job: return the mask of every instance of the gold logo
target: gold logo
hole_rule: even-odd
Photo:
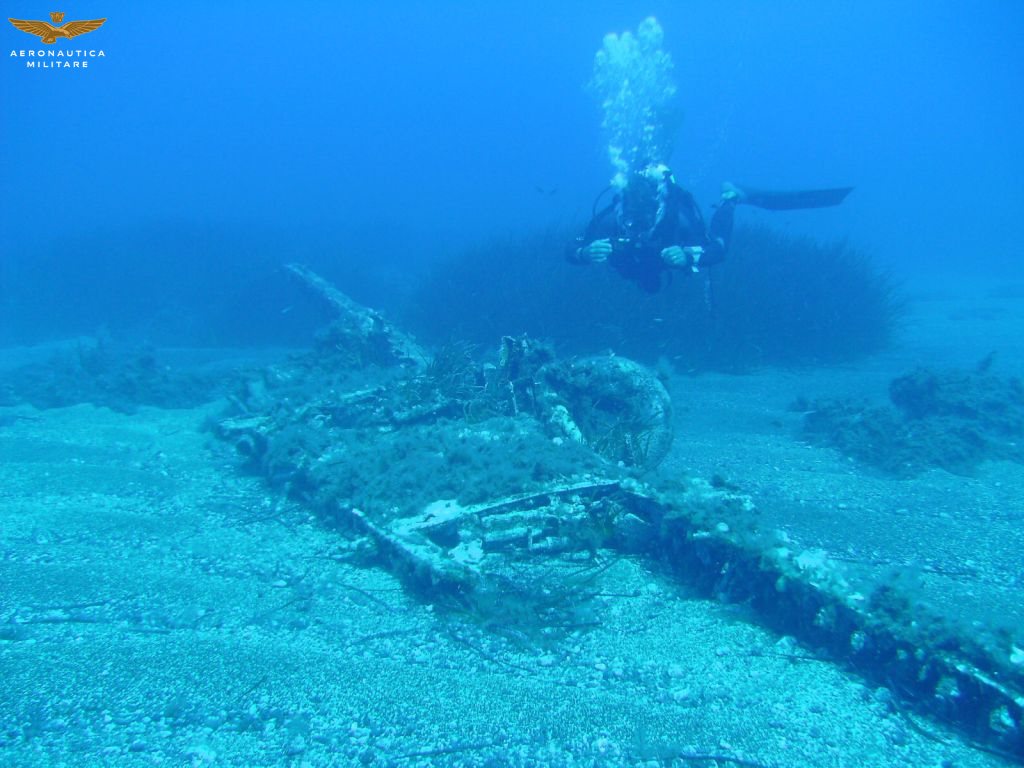
[[[57,37],[70,38],[96,30],[105,22],[106,18],[101,19],[78,21],[71,21],[61,25],[64,15],[60,12],[54,12],[49,15],[56,26],[44,21],[8,19],[16,28],[27,33],[39,36],[44,44],[54,44]]]

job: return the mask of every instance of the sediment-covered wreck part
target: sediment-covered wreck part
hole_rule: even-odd
[[[571,417],[581,439],[596,452],[612,461],[645,468],[657,466],[669,452],[673,438],[671,400],[664,386],[650,370],[629,359],[611,356],[604,356],[547,365],[541,370],[538,383],[542,392],[541,399],[551,414],[549,418],[557,422],[562,409]],[[571,427],[566,427],[571,437],[576,434]]]
[[[350,338],[341,350],[323,343],[307,355],[267,371],[233,396],[230,412],[214,426],[218,435],[234,444],[252,467],[375,550],[378,563],[392,570],[424,598],[505,626],[579,627],[586,600],[585,584],[617,557],[636,557],[671,573],[708,596],[752,606],[763,621],[888,686],[910,704],[959,726],[972,738],[1009,755],[1023,755],[1024,675],[1011,650],[986,647],[934,621],[881,585],[876,594],[860,595],[850,584],[841,565],[819,550],[800,550],[781,533],[760,530],[758,512],[743,494],[699,480],[647,473],[668,451],[672,441],[671,404],[666,390],[652,373],[631,361],[611,356],[559,362],[548,347],[526,337],[502,339],[495,360],[478,365],[467,347],[457,344],[423,357],[413,341],[349,300],[338,301],[339,324]],[[351,353],[360,348],[378,351],[370,359]]]

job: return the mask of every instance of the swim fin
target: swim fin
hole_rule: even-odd
[[[742,194],[738,202],[769,210],[792,210],[839,206],[854,187],[813,190],[787,191],[770,191],[753,189],[739,185]]]

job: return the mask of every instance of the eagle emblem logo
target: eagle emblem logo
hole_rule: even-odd
[[[54,12],[50,14],[54,25],[44,21],[30,20],[8,19],[18,29],[30,34],[39,36],[44,44],[54,44],[57,37],[64,37],[69,39],[98,29],[106,20],[106,18],[80,21],[72,21],[62,24],[64,14],[60,12]]]

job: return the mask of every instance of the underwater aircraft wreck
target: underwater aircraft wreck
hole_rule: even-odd
[[[581,614],[580,587],[618,557],[636,558],[713,598],[749,605],[765,625],[794,636],[815,652],[891,689],[906,705],[956,726],[979,747],[1020,760],[1024,754],[1024,669],[1011,658],[931,617],[884,585],[866,596],[851,586],[840,565],[816,550],[798,551],[780,532],[760,530],[758,510],[740,490],[699,479],[670,477],[656,469],[673,444],[672,401],[653,372],[627,359],[611,356],[559,361],[547,346],[527,337],[503,337],[493,362],[478,365],[467,346],[454,343],[431,354],[380,314],[358,304],[304,266],[290,265],[288,271],[331,307],[335,320],[319,334],[311,352],[261,372],[231,397],[228,412],[213,426],[217,436],[233,445],[250,468],[317,511],[323,521],[358,539],[378,564],[400,575],[410,590],[440,607],[471,613],[487,626],[550,638],[601,617]]]

